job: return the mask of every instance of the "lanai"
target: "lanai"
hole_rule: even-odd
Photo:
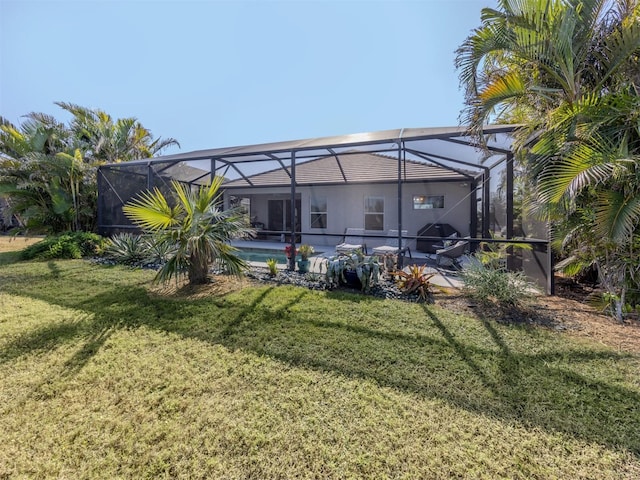
[[[343,170],[344,158],[359,153],[378,154],[395,158],[397,163],[395,187],[396,193],[396,212],[394,217],[400,242],[404,225],[402,202],[404,190],[410,180],[407,176],[407,166],[410,162],[436,166],[468,179],[469,191],[470,235],[476,244],[481,240],[494,241],[491,235],[496,229],[495,192],[502,191],[503,203],[503,221],[498,222],[506,241],[515,237],[513,156],[511,149],[513,126],[487,126],[484,130],[485,146],[481,149],[463,127],[421,128],[408,128],[376,132],[195,151],[125,163],[105,165],[100,168],[98,177],[99,191],[98,222],[101,233],[106,234],[134,228],[121,212],[121,206],[141,190],[156,187],[167,191],[170,178],[196,186],[207,184],[214,175],[221,175],[228,179],[229,184],[253,187],[252,176],[261,172],[281,170],[290,181],[288,186],[289,214],[292,219],[296,216],[296,192],[301,188],[295,168],[304,162],[320,158],[333,157],[339,170]],[[526,234],[527,240],[539,251],[533,262],[541,272],[526,272],[531,276],[539,278],[542,273],[547,291],[552,291],[551,261],[546,233],[539,229],[536,235]],[[312,232],[299,232],[293,220],[287,233],[287,239],[294,244],[300,233],[318,235]],[[351,184],[345,174],[341,181],[347,186]],[[319,235],[339,235],[343,232],[326,232]]]

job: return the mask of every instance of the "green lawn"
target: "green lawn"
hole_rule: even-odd
[[[166,298],[148,293],[152,272],[103,267],[80,261],[14,263],[14,254],[2,253],[0,261],[0,478],[437,478],[608,479],[640,477],[640,357],[539,328],[509,326],[453,314],[440,308],[341,293],[315,292],[293,287],[256,286],[223,296],[196,299]]]

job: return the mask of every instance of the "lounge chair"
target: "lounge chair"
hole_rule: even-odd
[[[460,238],[461,236],[457,230],[447,223],[436,223],[434,224],[429,224],[421,228],[417,233],[416,250],[427,253],[435,254],[437,249],[443,249],[442,242],[452,238]],[[438,240],[434,237],[439,237],[442,239]]]
[[[355,250],[361,250],[365,254],[367,254],[367,248],[364,242],[363,238],[364,232],[364,228],[346,228],[345,234],[342,244],[336,245],[335,249],[337,253],[347,253],[351,252]]]
[[[459,266],[459,258],[465,254],[469,245],[468,241],[461,240],[450,246],[436,250],[436,264],[439,266]]]
[[[387,244],[382,246],[376,247],[372,251],[374,255],[404,255],[406,252],[412,259],[411,251],[407,244],[406,236],[408,232],[405,230],[402,231],[402,245],[398,246],[398,230],[389,230],[387,234]]]

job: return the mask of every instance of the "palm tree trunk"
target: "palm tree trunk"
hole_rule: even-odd
[[[204,284],[208,283],[209,265],[208,258],[204,257],[200,255],[196,255],[192,254],[190,260],[190,264],[188,272],[189,282],[191,284]]]

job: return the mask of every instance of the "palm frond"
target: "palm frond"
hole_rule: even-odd
[[[619,244],[624,244],[628,242],[640,223],[640,196],[628,196],[616,191],[606,191],[599,194],[599,202],[596,208],[596,217],[597,233]]]
[[[178,222],[181,212],[181,208],[177,205],[174,209],[169,205],[165,197],[159,189],[155,187],[154,191],[141,193],[140,196],[123,207],[125,215],[145,230],[152,231],[157,231],[169,228]]]

